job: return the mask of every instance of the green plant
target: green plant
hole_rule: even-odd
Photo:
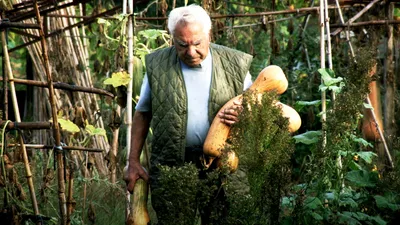
[[[299,224],[384,224],[393,220],[398,206],[398,199],[394,191],[382,188],[387,181],[381,178],[382,174],[376,167],[376,154],[367,149],[373,146],[362,138],[358,127],[362,114],[362,110],[365,106],[364,99],[368,92],[368,84],[373,79],[369,75],[369,70],[375,62],[374,53],[367,50],[362,50],[357,59],[357,63],[349,63],[344,71],[339,69],[344,78],[334,78],[333,71],[324,69],[319,71],[323,77],[323,83],[320,87],[321,90],[331,90],[336,92],[336,99],[330,104],[326,114],[326,122],[321,131],[311,131],[295,136],[296,142],[300,145],[308,145],[311,153],[303,159],[303,167],[301,177],[302,184],[293,187],[291,193],[283,199],[283,209],[287,212],[283,221],[287,224],[295,221]],[[390,214],[387,209],[392,210]]]
[[[249,92],[243,95],[243,110],[240,115],[240,121],[232,128],[230,140],[225,150],[234,150],[238,155],[240,160],[239,169],[244,171],[244,176],[248,183],[247,191],[235,189],[237,182],[244,182],[233,179],[227,183],[227,189],[228,201],[230,201],[230,213],[228,219],[227,224],[279,224],[281,217],[281,211],[280,202],[282,197],[286,192],[291,181],[290,177],[291,169],[290,163],[291,155],[294,149],[294,142],[288,130],[288,120],[282,116],[280,109],[273,104],[277,97],[276,93],[272,92],[263,94],[260,102],[251,96],[255,93]]]

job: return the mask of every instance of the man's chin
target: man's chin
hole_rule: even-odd
[[[185,64],[190,67],[199,67],[201,63],[202,62],[197,60],[195,61],[186,61]]]

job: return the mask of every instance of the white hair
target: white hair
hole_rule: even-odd
[[[174,35],[175,30],[176,26],[178,23],[183,22],[186,24],[191,23],[199,23],[203,25],[203,29],[205,34],[209,34],[210,31],[212,26],[210,17],[206,11],[201,7],[197,5],[193,4],[191,4],[191,5],[183,7],[179,7],[172,10],[169,15],[168,22],[168,28],[171,34]]]

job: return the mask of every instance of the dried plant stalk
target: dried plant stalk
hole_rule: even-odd
[[[16,122],[21,122],[20,114],[18,106],[17,95],[16,97],[16,92],[13,80],[13,75],[12,71],[9,57],[8,52],[5,32],[3,30],[1,33],[1,39],[3,51],[3,55],[4,55],[3,59],[5,62],[5,66],[7,71],[9,82],[14,110],[14,111]],[[31,199],[35,215],[39,215],[39,211],[36,198],[35,191],[33,183],[32,175],[26,149],[24,144],[24,140],[23,139],[22,134],[19,135],[19,140],[21,147],[25,169],[26,176],[28,185],[29,187]]]

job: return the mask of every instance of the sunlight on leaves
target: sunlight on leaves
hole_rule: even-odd
[[[125,71],[121,71],[123,72],[118,72],[112,73],[112,77],[111,78],[107,78],[103,83],[106,85],[113,85],[113,87],[124,86],[128,85],[131,79],[130,75]]]
[[[85,128],[85,129],[88,133],[88,134],[92,136],[97,135],[106,136],[106,132],[105,129],[101,128],[97,128],[92,125],[87,125]]]
[[[72,121],[59,118],[58,121],[62,129],[63,130],[64,130],[73,134],[79,132],[80,132],[80,130],[78,126],[72,122]]]

